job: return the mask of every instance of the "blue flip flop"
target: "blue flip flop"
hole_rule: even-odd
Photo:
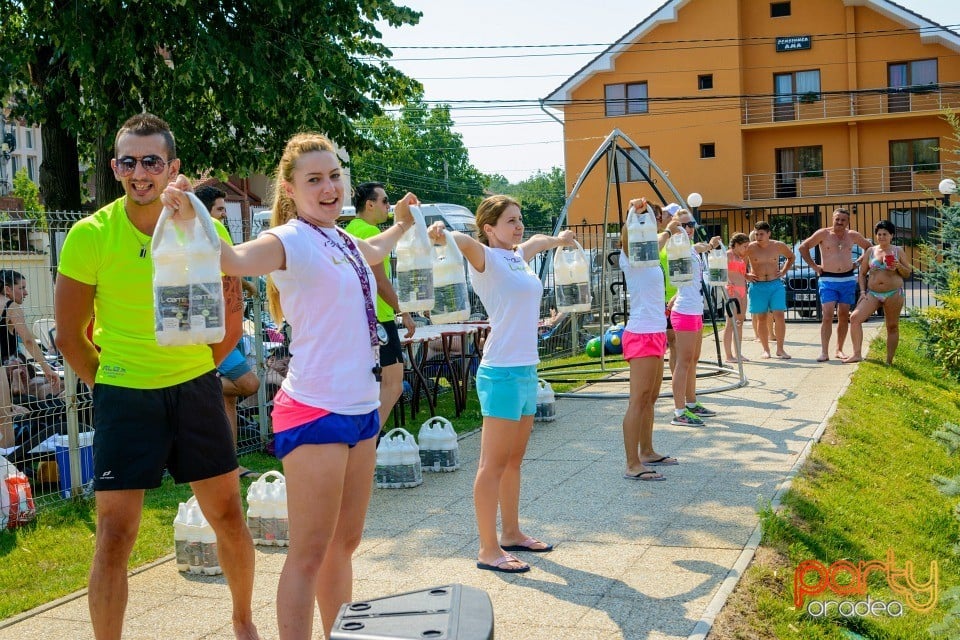
[[[505,551],[512,552],[516,551],[521,552],[544,553],[552,551],[554,547],[552,544],[548,544],[531,537],[528,537],[520,543],[515,545],[501,545],[501,548]],[[534,544],[543,544],[547,546],[541,548],[533,548]]]

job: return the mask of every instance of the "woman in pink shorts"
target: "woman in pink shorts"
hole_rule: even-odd
[[[736,306],[734,318],[728,319],[724,326],[723,341],[727,362],[747,361],[746,357],[733,355],[732,347],[734,322],[738,328],[738,342],[737,353],[742,355],[742,350],[739,345],[742,341],[742,330],[747,308],[747,299],[746,262],[742,259],[750,240],[745,233],[737,233],[730,237],[730,247],[727,252],[728,274],[728,283],[726,287],[727,299],[732,300],[736,299],[740,303]]]
[[[670,424],[685,426],[704,426],[703,418],[712,417],[717,414],[696,400],[696,367],[702,347],[703,308],[702,289],[702,265],[699,254],[720,246],[721,238],[715,235],[710,241],[692,244],[691,251],[693,259],[693,282],[679,287],[669,305],[671,324],[676,335],[676,348],[677,362],[672,379],[672,388],[675,406],[674,417]],[[682,208],[674,217],[693,242],[697,224],[690,212]]]
[[[623,419],[623,435],[626,458],[625,478],[635,480],[665,480],[664,476],[647,467],[678,464],[678,459],[655,452],[652,440],[654,417],[654,405],[660,393],[664,363],[663,357],[666,350],[666,318],[663,312],[664,286],[664,274],[659,264],[651,267],[635,267],[630,265],[626,249],[628,245],[627,226],[622,230],[620,264],[625,277],[630,303],[629,319],[622,336],[623,354],[630,367],[630,395],[627,410]],[[679,230],[679,223],[665,216],[658,205],[650,204],[662,228],[664,216],[669,220],[666,229],[658,235],[659,247],[661,250],[673,231]],[[631,200],[630,206],[642,211],[647,205],[645,198]]]

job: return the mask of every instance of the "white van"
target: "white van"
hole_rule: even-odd
[[[460,231],[476,238],[478,229],[474,214],[468,209],[460,205],[444,203],[421,204],[420,208],[427,226],[437,221],[442,221],[448,230]]]

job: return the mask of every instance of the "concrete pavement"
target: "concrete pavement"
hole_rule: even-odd
[[[480,442],[479,432],[460,439],[462,469],[450,474],[424,474],[424,485],[413,489],[374,491],[363,542],[355,557],[354,599],[360,600],[458,582],[485,590],[493,602],[497,638],[512,640],[650,640],[703,637],[759,542],[757,503],[773,499],[799,467],[857,366],[814,362],[819,350],[819,324],[788,324],[786,346],[793,360],[761,360],[749,328],[744,343],[748,387],[701,396],[701,402],[720,413],[703,428],[670,426],[671,401],[656,403],[656,450],[679,458],[680,465],[657,468],[668,478],[664,483],[625,480],[621,426],[626,400],[559,399],[556,422],[536,424],[524,463],[521,515],[524,532],[557,545],[549,554],[518,554],[533,566],[529,573],[512,575],[476,570],[477,541],[471,495]],[[178,574],[170,556],[132,575],[123,638],[232,639],[229,594],[223,578]],[[92,639],[85,591],[0,623],[0,640]],[[258,547],[254,605],[256,622],[264,638],[276,638],[275,593],[286,550]],[[865,341],[871,340],[883,324],[875,320],[865,325]],[[626,384],[603,385],[615,392],[626,392]],[[716,352],[711,344],[704,346],[704,358]],[[707,378],[703,387],[716,386],[717,378]]]

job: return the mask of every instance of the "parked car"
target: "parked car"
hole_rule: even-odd
[[[423,214],[425,222],[428,227],[436,221],[442,221],[448,230],[460,231],[476,238],[478,229],[474,214],[467,208],[459,205],[444,203],[437,203],[433,204],[421,204],[420,209]]]

